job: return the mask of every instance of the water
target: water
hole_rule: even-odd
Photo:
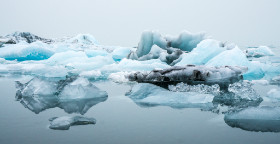
[[[237,128],[232,128],[225,123],[223,114],[218,114],[208,111],[202,111],[197,108],[174,109],[166,106],[148,107],[141,107],[136,104],[128,97],[124,94],[129,91],[131,85],[123,84],[119,84],[108,81],[101,81],[93,83],[99,88],[107,92],[109,96],[107,100],[91,107],[85,116],[94,118],[98,121],[95,125],[73,126],[68,131],[52,130],[48,128],[49,123],[48,119],[55,116],[67,116],[69,115],[59,108],[48,109],[38,114],[32,112],[17,101],[15,101],[16,90],[14,81],[23,78],[0,78],[1,101],[0,102],[0,113],[1,117],[0,122],[1,131],[0,132],[0,143],[6,144],[21,143],[25,144],[34,143],[99,143],[107,144],[112,143],[128,144],[135,143],[190,143],[222,143],[220,144],[253,143],[257,144],[266,143],[278,143],[280,134],[269,132],[253,132],[247,131]],[[257,90],[264,93],[269,89],[263,87],[263,90]]]

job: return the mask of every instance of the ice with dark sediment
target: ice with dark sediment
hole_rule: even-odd
[[[236,127],[241,129],[249,131],[264,132],[280,132],[280,108],[278,107],[273,107],[263,106],[261,107],[253,107],[242,110],[237,112],[229,113],[225,115],[224,119],[227,124],[232,127]]]
[[[206,38],[205,34],[203,33],[192,34],[192,33],[185,31],[181,33],[178,37],[167,36],[163,36],[159,33],[154,31],[147,31],[143,32],[139,43],[136,51],[132,51],[128,56],[129,59],[142,60],[156,59],[159,58],[166,63],[174,65],[172,62],[179,58],[180,55],[185,51],[189,52],[193,50],[197,45],[200,42]]]
[[[216,67],[202,66],[189,65],[185,66],[176,66],[161,70],[154,70],[148,73],[149,72],[138,72],[130,74],[128,77],[130,81],[135,81],[145,83],[151,83],[161,85],[167,85],[174,84],[182,82],[189,84],[203,84],[210,85],[217,84],[221,86],[219,87],[227,87],[229,84],[242,80],[242,73],[246,72],[247,68],[246,67],[234,66],[224,66]]]
[[[71,126],[78,125],[82,125],[95,124],[96,122],[97,121],[93,118],[91,118],[80,116],[63,116],[61,117],[54,117],[49,119],[50,123],[49,127],[50,129],[59,130],[68,130]]]
[[[34,78],[28,82],[23,84],[19,82],[16,83],[17,88],[16,99],[25,107],[37,114],[47,109],[58,107],[62,109],[68,113],[77,113],[84,114],[93,106],[97,104],[106,100],[109,95],[104,91],[100,90],[86,79],[82,78],[72,77],[68,77],[68,78],[61,80],[46,79],[38,78]]]

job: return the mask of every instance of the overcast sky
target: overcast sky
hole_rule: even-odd
[[[157,30],[163,34],[178,35],[181,31],[186,30],[193,32],[199,32],[203,31],[214,38],[220,40],[233,42],[240,45],[280,45],[280,0],[168,0],[73,0],[0,0],[1,4],[0,12],[1,14],[0,35],[4,35],[16,31],[26,31],[34,33],[40,36],[49,38],[75,35],[79,33],[88,33],[93,35],[101,44],[107,45],[136,46],[143,30]]]

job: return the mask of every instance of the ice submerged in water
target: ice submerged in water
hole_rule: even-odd
[[[202,66],[189,65],[185,66],[176,66],[169,68],[161,70],[154,70],[149,73],[145,72],[143,73],[141,72],[131,73],[128,77],[130,81],[136,81],[142,83],[151,83],[165,87],[166,87],[171,84],[174,84],[182,82],[193,85],[194,84],[200,84],[211,85],[216,84],[221,85],[219,86],[223,88],[226,87],[230,84],[237,82],[243,79],[242,74],[242,73],[246,71],[247,69],[246,67],[232,66],[228,66],[214,67]]]
[[[257,106],[261,103],[263,99],[260,96],[252,87],[252,83],[251,83],[247,81],[240,81],[229,85],[227,89],[220,89],[219,85],[216,84],[212,85],[206,85],[202,84],[196,85],[189,85],[184,83],[180,83],[176,85],[169,85],[168,89],[174,92],[194,92],[202,94],[211,94],[215,96],[213,99],[213,104],[219,104],[237,108],[244,108],[250,106]]]
[[[152,84],[144,83],[140,83],[133,86],[130,92],[127,92],[126,96],[130,97],[135,103],[143,107],[150,107],[159,105],[164,106],[169,106],[173,108],[207,108],[212,106],[212,101],[214,96],[210,94],[200,94],[193,92],[173,92],[158,86]]]
[[[272,107],[264,106],[262,107],[254,107],[245,109],[238,112],[230,113],[225,115],[224,119],[227,124],[232,127],[235,127],[243,129],[243,130],[260,132],[280,132],[280,108],[278,107]]]
[[[17,88],[16,99],[27,108],[37,114],[47,109],[57,107],[64,109],[65,112],[70,113],[76,113],[85,114],[92,106],[104,101],[107,99],[108,95],[105,91],[100,90],[86,79],[84,78],[77,78],[77,75],[72,77],[68,77],[64,80],[59,80],[38,78],[34,78],[28,82],[24,84],[20,83],[21,82],[16,82]]]
[[[50,127],[50,129],[59,130],[67,130],[71,127],[70,126],[78,125],[82,125],[95,124],[96,122],[97,121],[93,118],[91,118],[80,116],[64,116],[62,117],[54,117],[49,119],[50,123],[49,129]]]

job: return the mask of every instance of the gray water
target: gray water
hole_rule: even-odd
[[[98,143],[107,144],[111,143],[115,144],[148,143],[193,143],[199,143],[244,144],[254,143],[255,144],[275,144],[279,143],[279,139],[280,133],[264,132],[253,132],[247,131],[237,128],[232,128],[225,123],[223,114],[218,114],[208,111],[202,111],[196,108],[174,109],[166,106],[148,107],[141,107],[136,104],[128,97],[124,94],[129,91],[130,86],[126,84],[119,84],[108,81],[102,81],[93,83],[98,87],[108,93],[108,99],[104,102],[99,103],[89,109],[85,116],[94,118],[98,121],[95,125],[73,126],[68,130],[64,131],[56,130],[52,130],[48,128],[49,123],[48,119],[55,116],[67,116],[69,115],[59,108],[48,109],[38,114],[36,114],[26,108],[19,102],[15,100],[16,89],[14,81],[22,78],[0,78],[0,95],[1,99],[0,104],[0,113],[1,117],[0,122],[0,144],[17,144],[44,143],[48,144],[53,143]],[[268,91],[264,88],[257,91],[261,92]]]

